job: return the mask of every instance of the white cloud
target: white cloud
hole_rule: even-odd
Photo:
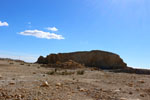
[[[1,22],[0,20],[0,26],[8,26],[10,25],[6,22]]]
[[[57,31],[59,30],[55,27],[47,27],[46,29],[50,31]]]
[[[31,23],[32,22],[28,22],[29,26]]]
[[[58,35],[54,33],[46,32],[39,30],[25,30],[24,32],[20,32],[21,35],[32,36],[39,38],[53,39],[60,39],[58,40],[63,39],[65,38],[61,35]]]

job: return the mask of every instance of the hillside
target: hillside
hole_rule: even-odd
[[[149,75],[127,74],[129,73],[116,73],[105,70],[101,70],[93,68],[83,68],[85,67],[73,69],[56,68],[42,67],[46,65],[40,64],[31,64],[22,62],[18,62],[11,60],[0,60],[0,100],[149,100],[150,96],[150,84]]]

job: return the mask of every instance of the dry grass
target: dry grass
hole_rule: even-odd
[[[76,73],[74,72],[65,70],[61,71],[59,71],[56,69],[46,72],[46,74],[51,75],[71,75]]]
[[[85,71],[83,70],[78,70],[77,73],[77,75],[84,75]]]

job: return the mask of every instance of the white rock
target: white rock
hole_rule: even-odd
[[[118,89],[116,90],[113,91],[115,92],[120,92],[120,90]]]
[[[62,84],[61,83],[57,83],[56,86],[61,86]]]
[[[50,86],[49,85],[47,81],[44,81],[41,86],[46,87]]]

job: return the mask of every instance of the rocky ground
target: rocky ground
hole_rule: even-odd
[[[150,76],[148,75],[126,74],[128,73],[115,73],[107,71],[97,70],[91,69],[91,68],[65,69],[60,69],[50,68],[40,67],[43,65],[35,64],[30,64],[22,62],[18,62],[9,60],[0,60],[0,100],[150,100],[150,83],[149,85],[150,80]]]

